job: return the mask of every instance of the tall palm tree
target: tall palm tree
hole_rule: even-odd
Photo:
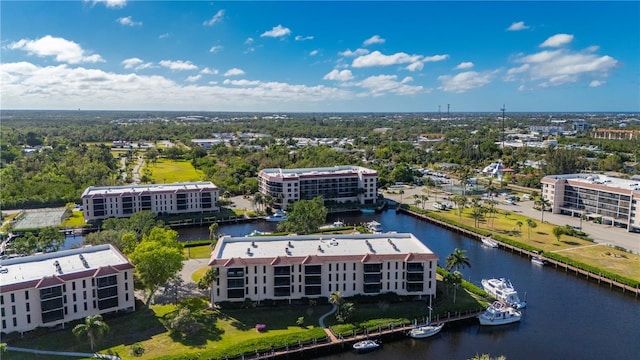
[[[98,337],[99,337],[109,330],[109,326],[103,320],[102,316],[98,314],[99,315],[91,315],[86,317],[84,323],[75,326],[72,331],[74,335],[79,337],[85,335],[89,338],[90,345],[92,352],[95,348],[96,341]]]
[[[521,221],[517,221],[516,223],[516,227],[517,225],[519,229],[519,233],[521,234],[521,229],[523,225],[523,222]]]
[[[461,268],[470,267],[469,257],[466,254],[466,250],[462,250],[455,248],[453,252],[446,258],[446,269],[450,271],[450,270],[455,269],[455,271],[459,272]]]
[[[530,240],[530,233],[532,228],[536,228],[537,226],[536,222],[532,219],[527,219],[528,231],[528,240]]]
[[[535,201],[536,206],[540,206],[541,214],[541,223],[544,223],[544,212],[546,208],[550,206],[550,202],[542,195],[540,195]]]

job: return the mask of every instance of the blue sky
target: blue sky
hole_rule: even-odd
[[[1,26],[0,108],[5,109],[161,110],[289,112],[436,112],[450,104],[452,112],[484,111],[498,112],[504,103],[508,111],[640,111],[640,2],[505,2],[416,1],[408,2],[359,1],[355,2],[252,2],[82,0],[74,1],[1,1]]]

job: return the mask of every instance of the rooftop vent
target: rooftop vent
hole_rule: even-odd
[[[58,260],[54,261],[53,265],[55,266],[56,270],[59,274],[62,274],[62,270],[60,264]]]
[[[251,254],[251,248],[247,248],[246,253],[247,254]]]
[[[89,265],[87,261],[82,254],[79,254],[79,257],[82,263],[85,268],[89,268]]]

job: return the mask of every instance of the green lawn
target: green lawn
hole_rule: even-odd
[[[68,227],[72,228],[81,227],[86,226],[82,211],[73,211],[70,217],[64,220],[61,225],[63,227]]]
[[[212,249],[210,245],[200,245],[202,246],[197,246],[185,248],[183,250],[184,255],[188,258],[195,259],[210,258],[211,253]]]
[[[204,178],[204,173],[200,170],[195,170],[189,161],[177,160],[171,160],[163,158],[159,158],[155,163],[146,163],[144,170],[148,175],[152,183],[168,183],[181,182],[202,181]]]
[[[568,258],[614,273],[627,278],[640,281],[640,255],[633,254],[602,245],[595,246],[594,242],[563,234],[558,242],[552,231],[558,225],[547,223],[541,223],[540,218],[534,219],[537,227],[529,229],[527,222],[528,217],[499,209],[496,214],[487,214],[484,220],[479,223],[478,229],[508,238],[514,241],[540,249],[547,253],[557,253]],[[427,210],[427,213],[431,213],[441,217],[474,228],[474,220],[471,216],[471,208],[466,208],[460,217],[456,209],[445,211]],[[522,228],[517,227],[518,220],[523,223]]]

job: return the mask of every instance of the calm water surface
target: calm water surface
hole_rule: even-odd
[[[445,327],[441,333],[432,338],[419,340],[410,339],[384,344],[382,350],[363,355],[347,352],[322,358],[326,360],[343,360],[360,358],[375,359],[403,358],[410,359],[468,359],[476,354],[489,353],[494,356],[503,355],[510,359],[640,359],[640,299],[635,298],[548,267],[543,268],[532,264],[528,259],[499,249],[490,249],[483,247],[476,241],[406,215],[397,214],[393,211],[386,211],[380,214],[332,217],[329,221],[341,220],[348,224],[353,224],[376,220],[383,224],[384,231],[411,232],[420,239],[440,257],[440,264],[444,265],[444,259],[456,248],[466,250],[472,267],[461,270],[465,279],[479,285],[482,278],[491,277],[508,277],[522,296],[527,298],[528,304],[520,323],[496,327],[482,327],[478,325],[452,326]],[[219,233],[228,235],[243,236],[255,229],[272,232],[277,224],[261,222],[245,224],[224,225],[219,228]],[[208,227],[179,229],[180,240],[207,239]]]

